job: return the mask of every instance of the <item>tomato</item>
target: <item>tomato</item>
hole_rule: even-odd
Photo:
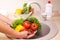
[[[31,34],[34,34],[34,31],[32,31]]]
[[[29,30],[25,28],[21,31],[26,31]]]
[[[38,24],[36,23],[32,23],[31,26],[31,30],[35,31],[36,30],[38,29]]]
[[[25,21],[23,24],[24,27],[28,29],[29,29],[31,25],[29,21]]]

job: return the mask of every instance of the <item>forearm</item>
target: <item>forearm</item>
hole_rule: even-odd
[[[18,38],[18,32],[17,32],[14,30],[8,25],[2,21],[0,19],[0,32],[2,32],[11,36],[15,38]]]
[[[0,20],[1,20],[7,23],[12,26],[12,20],[11,20],[8,18],[0,14]]]

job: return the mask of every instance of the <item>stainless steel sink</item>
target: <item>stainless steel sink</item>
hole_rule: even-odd
[[[41,22],[42,26],[42,29],[37,31],[36,35],[33,37],[29,39],[12,39],[15,40],[48,40],[54,37],[55,36],[57,36],[55,35],[59,32],[58,31],[55,25],[53,25],[55,24],[47,21],[43,21],[45,22]]]
[[[36,35],[33,37],[29,39],[36,39],[46,36],[50,31],[50,29],[47,24],[46,26],[43,22],[42,25],[42,29],[37,31]]]

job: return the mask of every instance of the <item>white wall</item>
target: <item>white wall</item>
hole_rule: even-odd
[[[14,10],[23,6],[21,5],[25,2],[37,1],[41,6],[43,10],[45,6],[45,5],[47,1],[48,0],[0,0],[0,10],[7,10],[8,12],[12,12],[16,11]],[[60,9],[60,0],[51,0],[53,5],[53,9],[56,11],[59,11]]]

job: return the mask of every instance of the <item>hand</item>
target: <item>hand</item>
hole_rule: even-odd
[[[12,26],[13,22],[12,20],[9,20],[8,24]]]
[[[0,20],[1,20],[8,24],[12,26],[13,21],[5,16],[0,14]]]
[[[24,31],[20,32],[20,38],[30,38],[34,36],[35,34],[36,33],[32,34],[31,34],[27,31]],[[31,35],[28,35],[29,34]]]
[[[21,37],[19,38],[27,38],[28,36],[28,31],[24,31],[20,32],[19,36]]]
[[[31,34],[26,38],[30,38],[34,36],[36,34],[34,33],[35,34]]]

